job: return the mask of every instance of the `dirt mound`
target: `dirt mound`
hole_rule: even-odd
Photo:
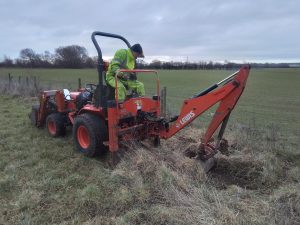
[[[251,155],[224,155],[220,153],[215,156],[215,160],[211,160],[204,164],[197,156],[197,151],[199,144],[193,141],[191,145],[187,138],[181,137],[178,140],[176,137],[172,144],[173,158],[169,159],[173,167],[177,167],[184,168],[185,172],[193,177],[196,177],[195,172],[196,171],[195,166],[199,167],[197,171],[201,170],[201,173],[206,173],[207,176],[212,184],[219,189],[226,189],[228,186],[233,185],[252,190],[257,189],[265,189],[269,187],[271,182],[269,177],[265,177],[264,161],[256,158]],[[181,140],[185,140],[184,144]],[[189,143],[189,146],[185,145]],[[208,172],[211,167],[212,169]]]
[[[224,141],[223,148],[227,151],[223,151],[215,156],[215,160],[211,160],[209,163],[203,164],[197,155],[197,150],[200,144],[201,130],[190,128],[178,134],[166,141],[162,140],[160,148],[153,148],[150,143],[141,145],[135,145],[130,148],[137,153],[138,158],[127,160],[134,162],[140,170],[148,170],[151,166],[154,171],[156,166],[163,165],[173,171],[180,174],[180,176],[185,176],[191,179],[205,180],[210,182],[214,186],[219,189],[225,189],[230,186],[233,185],[252,190],[263,190],[272,189],[277,186],[280,179],[284,176],[283,165],[271,154],[251,154],[249,150],[252,147],[245,143],[238,143],[230,141]],[[216,162],[212,170],[207,173],[207,167],[211,167],[214,162]],[[237,145],[245,147],[237,149]],[[143,153],[147,155],[142,156]]]
[[[260,189],[264,185],[263,172],[263,162],[250,155],[240,155],[238,156],[230,155],[230,151],[227,150],[231,147],[227,141],[223,141],[223,154],[218,154],[216,157],[216,166],[207,174],[210,179],[217,188],[226,189],[227,186],[234,185],[249,189]],[[184,168],[189,167],[185,164],[188,162],[189,166],[195,166],[195,164],[200,166],[201,160],[197,160],[198,148],[200,143],[201,131],[191,128],[162,143],[164,148],[171,152],[177,157],[172,159],[172,165],[176,166],[184,164]],[[194,169],[190,167],[187,173],[194,173]],[[208,172],[202,170],[203,172]]]

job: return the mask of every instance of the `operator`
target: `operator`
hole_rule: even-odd
[[[120,72],[121,69],[127,69],[131,70],[135,68],[135,60],[138,58],[144,58],[143,50],[140,44],[134,44],[131,48],[127,49],[121,49],[116,52],[109,66],[108,70],[106,74],[106,80],[107,84],[114,88],[115,88],[115,79],[118,79],[118,100],[125,100],[126,94],[126,90],[127,88],[131,89],[136,92],[140,96],[144,96],[145,94],[144,84],[136,79],[138,78],[135,73],[128,73]]]

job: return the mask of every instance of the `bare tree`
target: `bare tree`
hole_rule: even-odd
[[[14,65],[14,64],[13,60],[6,56],[4,56],[4,60],[1,62],[0,63],[0,67],[13,67]]]
[[[68,68],[80,68],[84,67],[87,60],[88,60],[88,56],[87,51],[84,47],[76,45],[72,45],[70,46],[60,47],[55,50],[56,54],[56,58],[55,63],[57,66]]]
[[[40,55],[35,53],[32,49],[28,48],[24,49],[23,48],[20,52],[20,61],[23,65],[31,67],[40,67],[42,63],[42,61]]]

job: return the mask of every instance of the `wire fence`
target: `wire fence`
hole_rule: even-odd
[[[13,75],[9,72],[6,76],[0,75],[0,94],[7,94],[17,96],[28,96],[33,97],[37,96],[42,90],[57,89],[61,89],[65,88],[70,89],[75,89],[73,88],[80,89],[82,86],[82,81],[80,77],[76,82],[72,81],[56,81],[48,79],[43,79],[39,76],[35,76]]]

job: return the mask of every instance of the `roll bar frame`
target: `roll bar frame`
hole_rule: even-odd
[[[100,94],[99,99],[99,101],[96,106],[99,107],[99,106],[102,107],[106,106],[106,100],[107,102],[104,86],[103,80],[104,76],[104,63],[101,49],[96,39],[96,36],[100,36],[114,38],[122,40],[126,44],[129,49],[131,46],[127,39],[126,39],[120,35],[108,33],[97,31],[96,31],[92,33],[91,38],[94,45],[97,51],[98,57],[97,64],[98,76],[99,80],[98,84],[100,91],[95,94]]]

